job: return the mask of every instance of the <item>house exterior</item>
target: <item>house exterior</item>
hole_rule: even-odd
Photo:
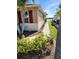
[[[40,30],[44,23],[45,22],[46,14],[43,10],[40,5],[34,4],[27,4],[24,9],[18,7],[17,10],[17,21],[20,26],[21,26],[22,32],[25,31],[40,31]],[[18,28],[19,33],[20,31],[18,26]]]
[[[61,16],[54,15],[56,16],[53,17],[53,21],[57,23],[58,25],[60,20],[61,20]]]

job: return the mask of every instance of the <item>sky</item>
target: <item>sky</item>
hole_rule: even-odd
[[[58,7],[61,2],[61,0],[35,0],[36,5],[37,4],[40,4],[44,10],[46,13],[47,11],[48,16],[46,17],[53,17],[56,12]],[[29,0],[30,3],[32,3],[32,0]]]

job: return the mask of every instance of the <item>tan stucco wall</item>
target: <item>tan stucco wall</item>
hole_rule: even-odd
[[[42,14],[38,9],[38,30],[41,30],[39,29],[43,26],[44,22],[44,19]]]
[[[32,10],[33,12],[33,21],[34,23],[38,23],[38,32],[44,23],[44,18],[45,18],[43,14],[42,14],[38,8],[32,7],[34,8],[27,8],[27,10]]]
[[[33,23],[37,23],[37,12],[38,8],[34,7],[29,7],[28,6],[27,11],[32,10],[33,14]]]

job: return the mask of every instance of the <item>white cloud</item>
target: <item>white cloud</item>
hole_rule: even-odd
[[[47,7],[45,9],[46,13],[47,11],[48,16],[46,17],[53,17],[56,11],[56,9],[59,4],[59,2],[53,1],[52,3],[52,0],[49,0]]]
[[[59,4],[58,2],[56,3],[52,3],[48,5],[46,9],[50,9],[55,6]]]
[[[49,10],[49,9],[44,11],[48,14],[47,17],[53,17],[55,15],[56,11],[56,10],[51,9]]]

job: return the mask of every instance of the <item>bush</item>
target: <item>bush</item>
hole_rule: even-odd
[[[55,38],[57,34],[57,32],[56,28],[51,25],[51,23],[49,23],[50,32],[50,36],[52,37],[48,37],[44,35],[42,34],[44,33],[39,33],[35,39],[29,39],[23,35],[22,38],[18,39],[17,42],[17,53],[23,53],[21,54],[31,52],[41,51],[39,52],[44,51],[47,49],[47,46],[53,43],[53,38]]]
[[[20,53],[28,53],[30,51],[41,51],[46,49],[46,46],[47,40],[41,32],[35,39],[28,39],[27,37],[23,36],[22,37],[22,38],[17,40],[17,52]]]
[[[51,40],[52,39],[56,38],[57,34],[57,28],[56,30],[55,25],[54,27],[50,21],[48,22],[50,31]]]
[[[26,53],[31,50],[31,48],[33,41],[27,38],[20,38],[22,39],[18,39],[17,42],[17,49],[18,51],[17,52],[25,53],[26,51]]]
[[[46,49],[46,46],[47,40],[41,32],[38,37],[36,37],[34,41],[35,49],[38,50],[42,50]]]

